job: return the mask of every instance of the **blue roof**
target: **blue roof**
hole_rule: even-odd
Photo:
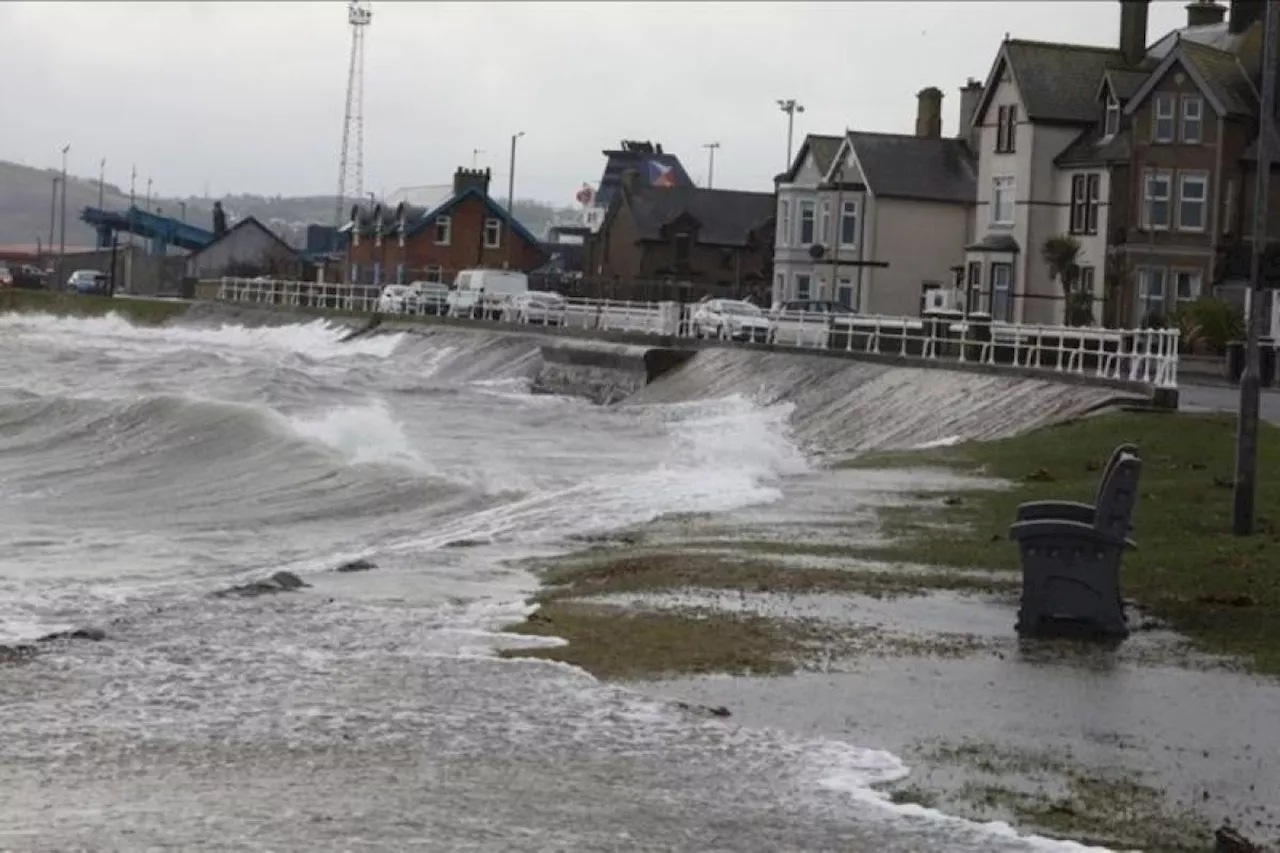
[[[406,237],[415,234],[434,222],[437,217],[445,215],[464,200],[471,197],[480,199],[485,205],[488,211],[507,224],[511,231],[529,243],[537,245],[541,242],[535,236],[491,197],[477,187],[471,186],[454,195],[434,209],[423,214],[406,232]]]
[[[213,232],[180,220],[143,210],[134,205],[123,212],[106,210],[87,206],[80,215],[81,220],[101,231],[132,233],[148,239],[161,239],[168,243],[189,251],[197,251],[212,243],[214,239]]]

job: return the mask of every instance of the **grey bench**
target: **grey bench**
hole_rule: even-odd
[[[1056,518],[1077,521],[1089,524],[1093,524],[1095,507],[1100,500],[1112,470],[1124,454],[1139,456],[1137,445],[1125,443],[1116,447],[1102,471],[1096,491],[1093,505],[1074,501],[1049,500],[1020,503],[1017,510],[1016,521]]]
[[[1020,547],[1023,578],[1022,596],[1016,629],[1021,636],[1056,636],[1067,635],[1122,638],[1129,635],[1119,587],[1119,570],[1124,549],[1136,546],[1127,536],[1132,528],[1132,514],[1137,498],[1141,460],[1133,453],[1120,449],[1107,470],[1094,507],[1079,503],[1067,511],[1075,517],[1052,516],[1022,519],[1011,525],[1010,536]]]

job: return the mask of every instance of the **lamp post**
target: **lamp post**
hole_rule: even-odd
[[[790,168],[791,164],[794,120],[795,114],[804,112],[804,106],[794,99],[778,99],[777,103],[781,111],[788,115],[787,143],[786,154],[786,163],[785,168]]]
[[[715,152],[720,146],[720,142],[706,143],[703,147],[707,148],[709,152],[709,161],[707,183],[707,189],[713,188],[714,168]]]
[[[60,223],[59,264],[61,265],[65,252],[66,202],[67,168],[67,155],[71,146],[68,142],[61,150],[62,160],[60,202]]]
[[[1264,323],[1264,254],[1267,242],[1270,172],[1275,153],[1274,136],[1277,60],[1275,43],[1278,25],[1275,0],[1267,0],[1264,11],[1263,64],[1259,126],[1256,186],[1251,243],[1252,253],[1244,371],[1241,378],[1237,433],[1236,462],[1233,498],[1233,534],[1242,536],[1251,534],[1254,529],[1261,378],[1259,345]]]
[[[52,187],[50,209],[49,237],[46,247],[47,253],[50,257],[44,259],[47,267],[54,250],[55,230],[57,203],[59,186],[61,179],[59,175],[54,175],[52,179]]]
[[[146,212],[151,212],[151,194],[153,181],[152,178],[148,177],[146,186],[145,207]]]
[[[506,265],[509,269],[511,265],[511,247],[514,242],[513,230],[514,216],[513,212],[516,153],[518,139],[526,135],[523,130],[512,135],[511,140],[509,171],[509,180],[507,206],[508,217],[507,230],[507,238]]]
[[[486,153],[484,149],[477,149],[473,149],[472,156],[472,169],[474,170],[477,166],[478,159],[478,155]]]
[[[98,206],[100,210],[104,205],[105,169],[106,159],[102,158],[100,161],[99,188],[98,199]]]

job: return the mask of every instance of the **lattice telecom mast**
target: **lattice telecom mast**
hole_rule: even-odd
[[[348,19],[352,32],[340,164],[335,220],[335,228],[342,224],[349,174],[354,166],[354,182],[355,198],[363,200],[363,91],[364,69],[364,30],[371,23],[372,13],[367,0],[351,0],[348,6]],[[356,134],[354,163],[348,158],[353,122]]]

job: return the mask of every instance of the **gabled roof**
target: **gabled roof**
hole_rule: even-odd
[[[1085,130],[1062,151],[1054,160],[1054,165],[1063,168],[1096,166],[1128,161],[1131,153],[1131,137],[1129,129],[1125,128],[1113,136],[1108,137],[1103,135],[1103,125],[1098,123]]]
[[[623,173],[632,169],[637,170],[644,185],[664,188],[693,187],[693,182],[677,156],[663,151],[660,144],[623,141],[621,148],[602,151],[607,159],[601,179],[596,191],[595,205],[606,208],[610,206],[621,186]]]
[[[1238,59],[1232,54],[1190,40],[1177,42],[1126,105],[1125,112],[1130,115],[1144,103],[1158,83],[1162,81],[1175,65],[1182,67],[1219,116],[1252,115],[1256,101],[1250,82]]]
[[[411,236],[434,224],[438,217],[449,214],[459,204],[470,197],[480,199],[491,214],[505,223],[510,231],[521,237],[526,242],[536,245],[541,242],[490,196],[477,187],[471,186],[454,195],[435,208],[423,214],[406,229],[406,236]]]
[[[834,161],[838,162],[846,147],[851,147],[869,191],[878,197],[961,203],[976,202],[977,162],[975,154],[965,140],[950,138],[935,138],[898,134],[850,131]]]
[[[195,258],[212,248],[229,239],[243,228],[254,227],[263,232],[282,248],[290,254],[295,256],[299,253],[294,247],[290,246],[269,228],[264,225],[253,216],[249,215],[239,220],[222,235],[203,247],[191,253],[190,257]]]
[[[785,184],[793,181],[808,156],[812,154],[817,170],[824,175],[828,172],[844,140],[844,136],[831,136],[808,134],[805,138],[787,170],[780,178]]]
[[[698,222],[697,243],[722,246],[746,246],[750,234],[768,223],[775,214],[775,196],[771,193],[764,193],[687,187],[667,189],[645,188],[628,196],[628,203],[641,241],[662,239],[662,228],[685,216]]]
[[[1122,53],[1115,48],[1051,43],[1010,39],[1003,43],[991,70],[975,113],[975,122],[981,122],[997,87],[1002,71],[1007,67],[1018,91],[1025,116],[1036,123],[1087,124],[1098,119],[1097,95],[1099,80],[1108,68],[1125,66]]]
[[[1098,85],[1097,98],[1102,99],[1108,90],[1122,104],[1128,102],[1147,80],[1149,75],[1146,71],[1127,69],[1112,68],[1105,71]]]

